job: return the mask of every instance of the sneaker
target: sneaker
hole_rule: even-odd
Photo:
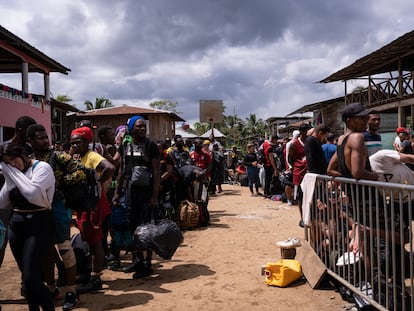
[[[108,269],[114,271],[122,271],[122,270],[121,266],[120,261],[115,261],[111,262],[108,266]]]
[[[301,246],[301,242],[299,238],[290,238],[290,237],[286,240],[277,242],[276,245],[281,248],[295,248]]]
[[[149,276],[152,274],[151,263],[146,261],[144,262],[140,262],[140,264],[133,275],[133,279],[143,278],[144,277]]]
[[[259,196],[261,196],[264,195],[260,192],[258,190],[256,194]]]
[[[79,297],[78,293],[74,292],[67,292],[65,296],[65,298],[64,302],[62,306],[62,310],[64,311],[71,310],[77,307],[79,303]]]
[[[139,264],[139,261],[134,261],[134,262],[122,268],[122,271],[125,273],[129,273],[134,272],[136,271]]]
[[[300,220],[299,225],[301,228],[304,228],[304,224],[303,220]]]
[[[101,277],[91,277],[89,281],[86,283],[79,286],[77,290],[78,294],[83,294],[95,291],[101,290],[102,288],[102,282],[100,278]]]
[[[292,206],[293,204],[291,200],[288,200],[287,203],[288,206]]]

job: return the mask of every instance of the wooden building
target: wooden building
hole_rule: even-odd
[[[341,119],[341,114],[344,106],[353,102],[360,102],[368,109],[373,109],[381,113],[381,125],[380,132],[384,138],[391,141],[397,127],[402,126],[413,130],[414,109],[414,32],[413,30],[372,53],[357,60],[352,64],[334,73],[320,81],[319,83],[344,82],[344,96],[306,105],[287,115],[289,116],[309,112],[313,113],[313,125],[324,122],[336,133],[343,133],[344,125]],[[359,87],[355,90],[349,90],[348,85],[351,80],[358,83]],[[385,147],[392,142],[385,142]]]
[[[82,120],[90,120],[92,123],[94,128],[97,129],[101,126],[110,126],[114,128],[114,130],[120,125],[124,125],[131,116],[138,115],[143,117],[148,121],[147,132],[148,136],[155,140],[164,140],[167,138],[172,138],[175,134],[175,122],[185,121],[176,114],[172,112],[163,110],[128,106],[118,106],[116,107],[112,107],[85,111],[76,113],[76,120],[78,123]]]

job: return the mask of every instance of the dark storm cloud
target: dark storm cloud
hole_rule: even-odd
[[[391,6],[388,1],[328,1],[220,0],[203,1],[189,0],[126,0],[116,1],[98,0],[48,1],[33,0],[29,2],[14,2],[3,7],[3,26],[72,70],[68,76],[52,74],[51,85],[53,95],[66,94],[73,98],[79,109],[83,107],[83,101],[105,96],[115,104],[147,105],[153,100],[166,99],[177,101],[185,119],[197,121],[198,117],[198,100],[203,99],[224,99],[227,113],[247,117],[251,112],[264,119],[273,115],[283,116],[299,107],[313,102],[343,95],[343,85],[339,83],[326,85],[314,83],[410,30],[413,25],[410,14],[412,3],[408,0],[399,0]],[[42,90],[42,79],[30,81],[30,87]]]

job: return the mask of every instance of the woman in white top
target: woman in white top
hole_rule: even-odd
[[[1,153],[0,165],[6,182],[0,192],[0,208],[11,208],[12,212],[8,232],[10,247],[22,275],[23,288],[29,307],[29,311],[40,310],[54,310],[54,303],[48,289],[42,281],[42,265],[46,255],[52,243],[53,229],[53,218],[51,210],[51,204],[55,188],[55,179],[53,171],[48,163],[31,159],[26,156],[22,147],[12,143],[2,145],[0,149]]]

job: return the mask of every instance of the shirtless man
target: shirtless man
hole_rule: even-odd
[[[369,118],[369,111],[365,110],[363,106],[359,103],[351,103],[345,107],[342,113],[342,119],[346,125],[346,130],[344,135],[340,136],[338,140],[337,151],[332,158],[328,166],[327,173],[332,176],[359,179],[374,180],[378,180],[378,174],[371,171],[367,150],[363,133],[367,127],[367,123]],[[353,227],[354,237],[349,246],[350,250],[356,253],[359,251],[359,230],[355,230]]]
[[[328,166],[328,174],[332,176],[352,178],[358,179],[377,180],[378,178],[378,174],[371,171],[368,158],[367,150],[363,133],[366,129],[369,116],[369,111],[365,110],[363,106],[359,103],[352,103],[345,107],[342,113],[342,119],[346,125],[346,130],[344,135],[340,136],[338,140],[337,151],[332,158]]]

